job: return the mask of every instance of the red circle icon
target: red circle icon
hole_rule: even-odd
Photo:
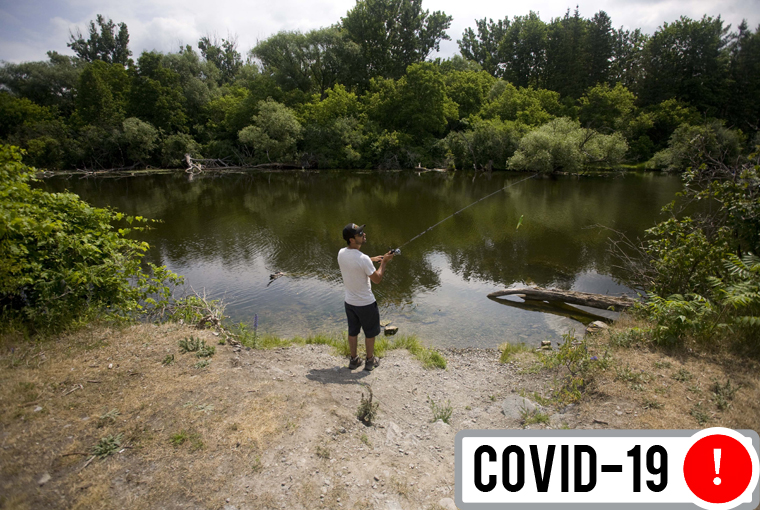
[[[691,446],[684,460],[683,470],[686,483],[693,494],[702,500],[711,503],[726,503],[739,497],[747,488],[751,480],[752,470],[752,461],[744,445],[734,438],[724,435],[716,434],[701,438]]]

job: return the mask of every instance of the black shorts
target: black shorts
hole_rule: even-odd
[[[357,336],[362,328],[366,338],[373,338],[379,335],[381,330],[379,312],[377,301],[371,304],[364,306],[356,306],[345,303],[345,308],[348,321],[348,332],[349,336]]]

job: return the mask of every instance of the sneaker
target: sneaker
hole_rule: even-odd
[[[365,363],[364,370],[368,371],[372,371],[374,368],[378,367],[380,363],[380,359],[376,356],[371,357],[373,358],[369,358],[365,360]]]
[[[355,369],[361,366],[362,362],[361,358],[359,356],[355,356],[357,357],[350,358],[348,368],[351,370]]]

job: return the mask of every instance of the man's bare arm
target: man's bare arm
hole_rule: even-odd
[[[369,277],[372,283],[378,284],[382,281],[386,264],[394,257],[393,253],[394,252],[390,251],[381,257],[380,262],[380,267],[371,275]]]

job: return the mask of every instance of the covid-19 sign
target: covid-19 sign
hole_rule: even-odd
[[[627,509],[636,506],[651,508],[658,506],[672,510],[700,507],[707,510],[754,509],[760,504],[760,491],[758,487],[760,442],[755,431],[712,428],[700,431],[676,430],[463,430],[456,435],[456,505],[461,510],[515,509],[519,507],[535,509],[573,506],[578,509],[623,504]]]

